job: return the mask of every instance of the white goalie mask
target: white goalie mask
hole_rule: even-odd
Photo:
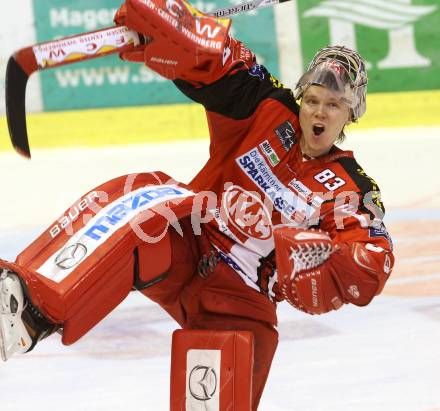
[[[307,70],[298,81],[294,93],[295,99],[300,99],[303,95],[306,89],[311,85],[321,85],[333,91],[343,102],[349,106],[352,112],[352,120],[355,121],[361,117],[366,111],[366,101],[367,75],[365,65],[361,56],[356,52],[343,46],[329,46],[320,50],[315,56],[309,65]]]

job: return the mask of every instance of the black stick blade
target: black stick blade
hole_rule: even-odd
[[[26,86],[29,77],[15,59],[13,55],[9,60],[7,66],[5,82],[6,100],[6,114],[10,137],[13,146],[18,153],[28,158],[31,157],[27,131],[25,104]]]

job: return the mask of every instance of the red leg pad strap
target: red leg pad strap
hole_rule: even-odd
[[[144,243],[140,244],[136,251],[136,262],[135,271],[134,288],[141,290],[145,289],[165,279],[168,275],[168,271],[171,265],[171,242],[169,233],[167,232],[157,243]]]
[[[253,333],[245,331],[218,331],[196,330],[176,330],[173,334],[172,345],[170,397],[170,411],[180,411],[198,409],[208,409],[213,411],[236,410],[250,410],[252,394],[253,354]]]

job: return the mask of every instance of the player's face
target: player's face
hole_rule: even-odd
[[[328,152],[340,134],[344,126],[350,123],[350,110],[348,106],[340,100],[340,98],[330,90],[325,87],[317,85],[311,85],[305,92],[301,102],[299,119],[302,131],[301,148],[304,153],[314,157],[322,156]]]

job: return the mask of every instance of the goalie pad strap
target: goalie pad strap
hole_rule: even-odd
[[[137,290],[144,290],[165,279],[168,275],[168,270],[171,265],[171,244],[170,235],[167,233],[161,240],[155,243],[143,243],[134,249],[134,281],[133,288]]]

